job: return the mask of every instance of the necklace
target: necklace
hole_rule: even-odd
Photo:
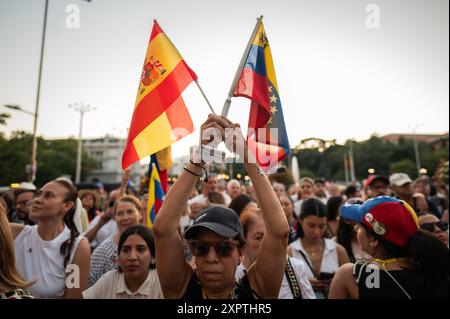
[[[396,258],[380,259],[376,258],[372,259],[372,261],[377,263],[378,264],[382,267],[386,269],[386,264],[388,264],[405,261],[406,260],[408,260],[408,258],[401,257],[403,258]]]

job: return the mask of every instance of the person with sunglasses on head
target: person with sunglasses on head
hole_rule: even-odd
[[[222,139],[212,141],[201,138],[201,147],[212,142],[220,143],[224,139],[225,129],[232,130],[236,137],[231,145],[226,141],[226,147],[244,159],[244,164],[255,189],[266,227],[266,231],[259,255],[240,282],[235,281],[235,271],[242,258],[245,244],[242,227],[236,214],[232,209],[221,207],[211,207],[200,212],[193,225],[186,230],[185,237],[195,258],[195,269],[186,261],[183,252],[183,241],[177,230],[183,207],[187,202],[191,189],[204,169],[200,156],[196,154],[172,187],[167,196],[156,218],[153,229],[155,236],[157,269],[163,293],[166,298],[202,299],[215,298],[213,299],[277,298],[283,278],[289,231],[289,227],[282,208],[267,178],[249,156],[240,127],[222,116],[210,115],[201,128],[201,136],[203,137],[213,130]]]
[[[430,233],[420,229],[416,214],[411,206],[404,201],[388,196],[380,196],[366,201],[363,205],[353,204],[345,204],[341,209],[341,216],[357,222],[357,238],[363,250],[373,257],[367,262],[348,263],[340,267],[331,284],[329,297],[335,299],[403,299],[432,298],[449,298],[449,250],[445,245]]]
[[[425,230],[431,233],[448,247],[449,243],[448,223],[444,221],[439,220],[436,216],[432,214],[427,213],[418,216],[419,225],[422,230]]]

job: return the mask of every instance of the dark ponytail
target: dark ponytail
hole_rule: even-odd
[[[336,242],[344,247],[347,252],[349,259],[351,263],[355,263],[356,259],[353,252],[352,245],[352,241],[354,236],[353,231],[353,227],[352,225],[347,223],[345,219],[346,218],[339,218],[337,233],[337,237]]]
[[[449,276],[449,250],[444,243],[427,231],[419,230],[416,234],[411,237],[404,248],[405,256],[415,260],[416,268],[422,271],[427,279],[434,280],[448,280]]]
[[[74,186],[68,182],[61,180],[55,180],[56,183],[58,183],[67,189],[68,191],[65,198],[65,203],[70,201],[74,203],[74,205],[65,215],[63,219],[65,224],[69,228],[70,232],[70,238],[61,244],[60,248],[60,252],[64,257],[64,267],[66,267],[70,259],[70,255],[74,244],[76,239],[79,235],[79,233],[74,222],[73,218],[76,210],[77,202],[77,192]]]
[[[397,258],[404,257],[412,259],[414,262],[416,269],[422,272],[427,280],[433,281],[448,280],[449,276],[449,250],[446,245],[428,231],[418,230],[417,233],[410,237],[404,248],[390,242],[375,233],[364,224],[361,224],[371,236],[380,241],[387,254],[385,258]]]

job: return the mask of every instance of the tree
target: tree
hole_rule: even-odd
[[[68,175],[73,176],[75,172],[77,148],[77,140],[72,138],[61,140],[46,140],[41,137],[37,139],[38,145],[37,161],[38,167],[35,184],[40,186],[53,179],[63,175]],[[32,136],[24,132],[14,132],[8,140],[0,136],[0,185],[7,185],[16,182],[26,181],[27,175],[25,168],[30,161],[30,156],[32,140]],[[94,169],[96,165],[96,161],[91,158],[83,151],[82,158],[83,163],[82,174],[82,179],[87,175],[90,170]]]
[[[408,159],[404,159],[399,161],[391,163],[390,165],[390,169],[391,173],[407,173],[411,178],[415,178],[418,174],[417,169],[415,164],[412,160]]]
[[[10,118],[10,114],[4,113],[0,113],[0,125],[6,125],[6,119]]]

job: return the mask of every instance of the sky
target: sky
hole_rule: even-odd
[[[78,136],[79,114],[67,106],[76,102],[91,105],[97,109],[86,114],[83,123],[83,138],[98,137],[108,134],[125,138],[130,123],[142,67],[153,22],[155,18],[178,49],[187,63],[198,75],[200,83],[216,112],[220,113],[238,65],[258,16],[262,15],[273,58],[284,116],[291,147],[298,145],[301,139],[311,137],[334,139],[341,143],[348,139],[365,140],[375,133],[380,135],[395,132],[443,133],[449,130],[449,9],[447,0],[296,0],[260,1],[167,0],[163,1],[135,0],[49,0],[49,5],[37,133],[48,138]],[[30,115],[5,109],[2,104],[17,104],[30,111],[35,112],[38,73],[45,0],[0,0],[0,112],[9,112],[12,116],[1,130],[9,133],[16,130],[32,131],[33,119]],[[198,129],[209,113],[208,107],[194,83],[183,94],[197,131],[174,145],[173,152],[176,157],[187,154],[189,146],[198,140]],[[246,128],[250,101],[244,98],[233,98],[228,118]],[[79,28],[69,28],[66,21],[74,15],[73,4],[79,9]]]

